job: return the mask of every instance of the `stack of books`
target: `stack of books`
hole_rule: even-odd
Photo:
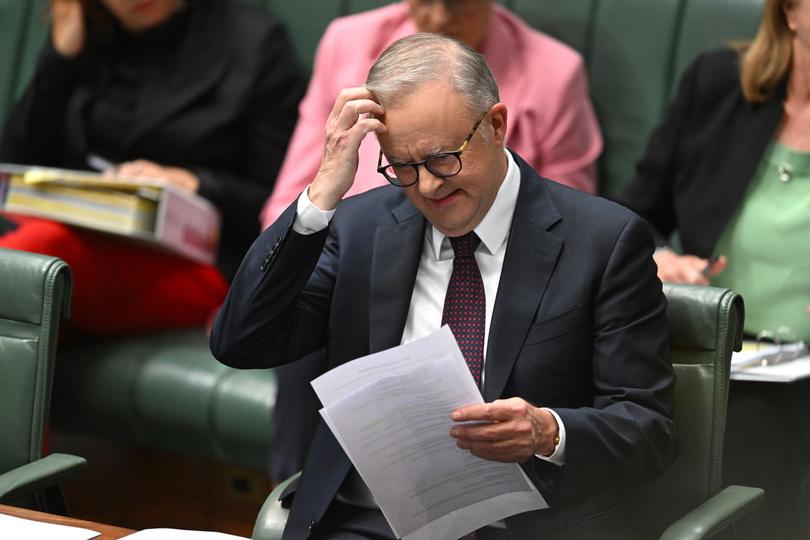
[[[186,192],[158,179],[143,179],[131,180],[106,177],[97,173],[50,168],[0,164],[0,201],[5,212],[41,217],[102,232],[119,235],[157,245],[201,262],[212,263],[216,260],[221,219],[218,211],[210,202],[195,194]]]

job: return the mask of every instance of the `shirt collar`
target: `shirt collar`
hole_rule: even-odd
[[[491,206],[479,224],[474,230],[479,237],[484,248],[492,255],[498,252],[506,240],[511,224],[519,192],[520,178],[519,170],[510,152],[504,148],[508,165],[505,177]],[[430,229],[431,249],[435,256],[436,260],[440,259],[442,245],[446,236],[431,225]]]

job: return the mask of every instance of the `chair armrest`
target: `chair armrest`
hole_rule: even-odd
[[[661,540],[686,540],[707,538],[718,532],[743,516],[757,508],[764,496],[764,489],[740,486],[728,486],[717,494],[700,505],[669,526],[661,536]]]
[[[260,511],[255,524],[252,537],[253,540],[280,540],[285,527],[289,511],[281,506],[280,497],[290,484],[298,479],[302,473],[298,472],[276,486],[265,501]]]
[[[64,481],[78,477],[86,469],[87,461],[83,458],[66,454],[55,453],[7,472],[0,474],[0,501],[5,502],[60,484]]]

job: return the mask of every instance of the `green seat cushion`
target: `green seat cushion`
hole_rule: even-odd
[[[60,353],[54,392],[54,423],[56,427],[80,431],[160,449],[200,455],[244,466],[264,469],[269,454],[271,413],[275,401],[276,387],[275,374],[270,370],[239,371],[222,365],[211,356],[205,333],[201,329],[72,345]]]

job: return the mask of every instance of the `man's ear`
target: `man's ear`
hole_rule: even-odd
[[[504,143],[507,126],[507,108],[505,104],[499,102],[492,106],[489,111],[489,115],[492,128],[494,132],[494,137],[497,144],[502,146]]]

